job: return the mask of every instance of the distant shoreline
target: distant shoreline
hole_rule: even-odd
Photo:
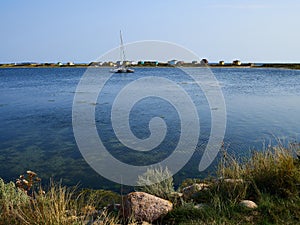
[[[243,65],[237,65],[227,64],[223,65],[215,64],[211,64],[204,65],[204,67],[207,66],[211,68],[265,68],[286,69],[291,69],[300,70],[300,63],[268,63],[257,65],[258,64],[251,65],[247,64]],[[24,65],[4,64],[0,64],[0,68],[89,68],[87,67],[96,68],[113,68],[113,66],[90,66],[89,64],[85,64],[63,65]],[[202,67],[198,65],[192,65],[190,64],[178,66],[173,66],[164,64],[162,65],[133,65],[129,67],[140,68],[170,68],[174,67],[179,68],[181,67],[186,68],[193,68]]]

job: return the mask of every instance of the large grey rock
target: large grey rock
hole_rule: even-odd
[[[125,218],[129,218],[133,217],[136,221],[143,221],[150,222],[150,223],[171,211],[173,207],[173,204],[169,201],[144,192],[133,192],[129,194],[128,194],[124,200],[123,199],[123,204],[121,208],[121,213]]]

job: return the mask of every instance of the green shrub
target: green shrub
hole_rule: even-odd
[[[138,191],[142,191],[165,199],[169,199],[172,192],[174,192],[174,187],[173,178],[170,172],[166,167],[164,171],[161,167],[157,168],[149,169],[141,176],[139,176],[137,183],[138,187],[135,189]]]
[[[28,195],[23,191],[17,188],[13,182],[7,183],[5,183],[0,177],[0,224],[3,223],[17,223],[17,218],[16,213],[21,206],[23,206],[27,207],[30,203],[30,199]]]

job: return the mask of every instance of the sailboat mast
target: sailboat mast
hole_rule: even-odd
[[[121,30],[120,31],[120,43],[121,41],[120,50],[120,57],[122,64],[123,64],[126,59],[125,56],[125,52],[123,42]]]

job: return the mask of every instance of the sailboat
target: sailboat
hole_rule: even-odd
[[[133,69],[129,68],[125,65],[126,60],[125,56],[125,52],[123,42],[121,30],[120,31],[120,65],[117,67],[111,70],[111,72],[116,73],[133,73],[134,71]]]

